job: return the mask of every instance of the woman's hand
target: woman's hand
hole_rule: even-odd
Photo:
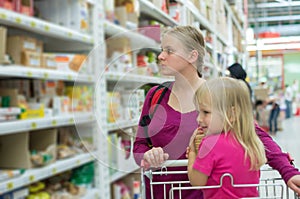
[[[163,149],[160,147],[154,147],[148,151],[144,153],[144,156],[145,166],[150,167],[160,167],[164,161],[166,161],[169,157],[170,156],[166,153],[164,153]]]
[[[287,184],[288,186],[288,187],[295,191],[299,196],[300,194],[300,187],[299,189],[300,185],[300,175],[296,175],[292,177],[288,180]]]

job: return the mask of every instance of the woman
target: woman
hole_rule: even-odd
[[[189,140],[197,126],[197,112],[193,102],[195,92],[204,81],[199,75],[201,73],[205,54],[205,44],[204,39],[199,30],[191,26],[178,26],[168,30],[163,34],[161,43],[162,51],[158,57],[163,75],[174,76],[175,80],[169,88],[160,103],[148,127],[148,131],[153,147],[149,147],[147,139],[144,132],[144,127],[138,126],[137,132],[133,150],[136,163],[140,166],[142,159],[147,164],[153,167],[158,167],[167,159],[185,159],[185,153]],[[256,132],[265,146],[268,162],[273,168],[278,170],[289,186],[300,193],[300,189],[296,188],[300,183],[300,172],[289,164],[288,157],[272,139],[269,135],[256,125]],[[152,97],[156,88],[154,86],[147,94],[143,107],[141,118],[150,113],[149,112]],[[185,191],[182,198],[201,198],[202,191]],[[163,186],[159,186],[154,189],[155,199],[163,198]],[[166,180],[171,181],[181,179],[189,180],[186,174],[175,179],[169,176],[161,176],[162,180]],[[149,186],[149,182],[146,182],[146,190],[147,198],[150,198]]]

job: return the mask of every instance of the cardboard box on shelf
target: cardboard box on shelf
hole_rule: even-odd
[[[57,133],[57,129],[47,129],[45,130],[41,130],[29,132],[21,132],[13,134],[4,135],[0,136],[0,168],[7,169],[28,169],[33,167],[30,158],[30,151],[34,150],[41,151],[45,151],[50,146],[54,146],[51,150],[55,153],[51,154],[52,158],[48,163],[52,162],[56,160],[56,147]]]
[[[117,7],[116,7],[114,12],[115,16],[118,21],[120,26],[125,27],[126,27],[127,15],[126,7],[124,6],[119,6]]]
[[[9,36],[7,40],[7,52],[12,58],[15,64],[21,64],[22,52],[26,50],[27,51],[36,51],[36,43],[37,43],[36,39],[30,37],[22,36]]]
[[[55,53],[55,59],[57,70],[64,71],[72,71],[79,72],[82,66],[87,58],[87,56],[83,54],[77,54],[59,53]]]
[[[35,68],[41,67],[41,54],[37,52],[29,51],[26,50],[22,52],[21,61],[21,65],[32,67],[37,67]]]
[[[6,43],[7,33],[7,29],[4,27],[0,27],[0,64],[4,63],[5,62],[6,48]]]
[[[33,16],[34,14],[34,1],[32,0],[16,0],[16,11],[29,16]]]
[[[111,58],[111,57],[115,51],[122,53],[131,53],[131,47],[130,40],[126,37],[114,37],[107,39],[106,42],[107,58]]]
[[[18,105],[18,89],[14,89],[0,88],[0,96],[8,96],[10,100],[9,105],[11,107],[17,107]]]

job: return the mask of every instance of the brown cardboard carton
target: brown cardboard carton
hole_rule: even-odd
[[[31,160],[30,151],[35,150],[40,151],[44,151],[52,145],[51,152],[53,157],[49,163],[56,161],[56,147],[57,133],[57,129],[47,129],[45,130],[40,130],[29,132],[21,132],[13,134],[5,135],[0,136],[0,168],[11,169],[28,169],[33,167]]]
[[[29,133],[27,132],[24,132],[20,133],[5,135],[0,136],[0,168],[7,169],[14,169],[29,168],[31,167],[30,156],[28,145],[29,141]]]
[[[37,52],[29,51],[26,50],[21,53],[22,54],[21,59],[21,64],[25,66],[34,67],[41,67],[41,54]]]
[[[0,96],[9,96],[10,98],[10,105],[11,107],[15,107],[18,106],[18,89],[14,89],[0,88]]]
[[[37,50],[36,45],[37,42],[36,39],[24,36],[9,36],[7,40],[7,52],[12,58],[15,64],[21,64],[21,62],[22,52],[26,50],[27,51],[35,51]]]
[[[6,41],[7,29],[4,27],[0,27],[0,64],[5,62],[6,46]]]
[[[113,52],[117,51],[121,53],[130,53],[131,51],[130,40],[126,37],[114,37],[106,40],[107,54],[107,58],[110,58],[113,53]]]
[[[126,27],[127,16],[126,7],[124,6],[117,6],[119,7],[115,7],[115,15],[120,25],[120,26],[125,27]]]

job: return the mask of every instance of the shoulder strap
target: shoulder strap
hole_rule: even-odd
[[[151,104],[150,108],[149,113],[148,115],[143,116],[140,122],[140,127],[141,125],[144,129],[145,137],[147,140],[148,145],[151,149],[153,146],[151,140],[148,133],[148,126],[158,106],[156,105],[160,104],[160,103],[163,98],[165,94],[168,90],[172,82],[165,82],[161,84],[160,84],[155,90],[152,97],[151,98]],[[154,108],[152,110],[152,108],[154,104]],[[150,111],[153,110],[152,112]]]

